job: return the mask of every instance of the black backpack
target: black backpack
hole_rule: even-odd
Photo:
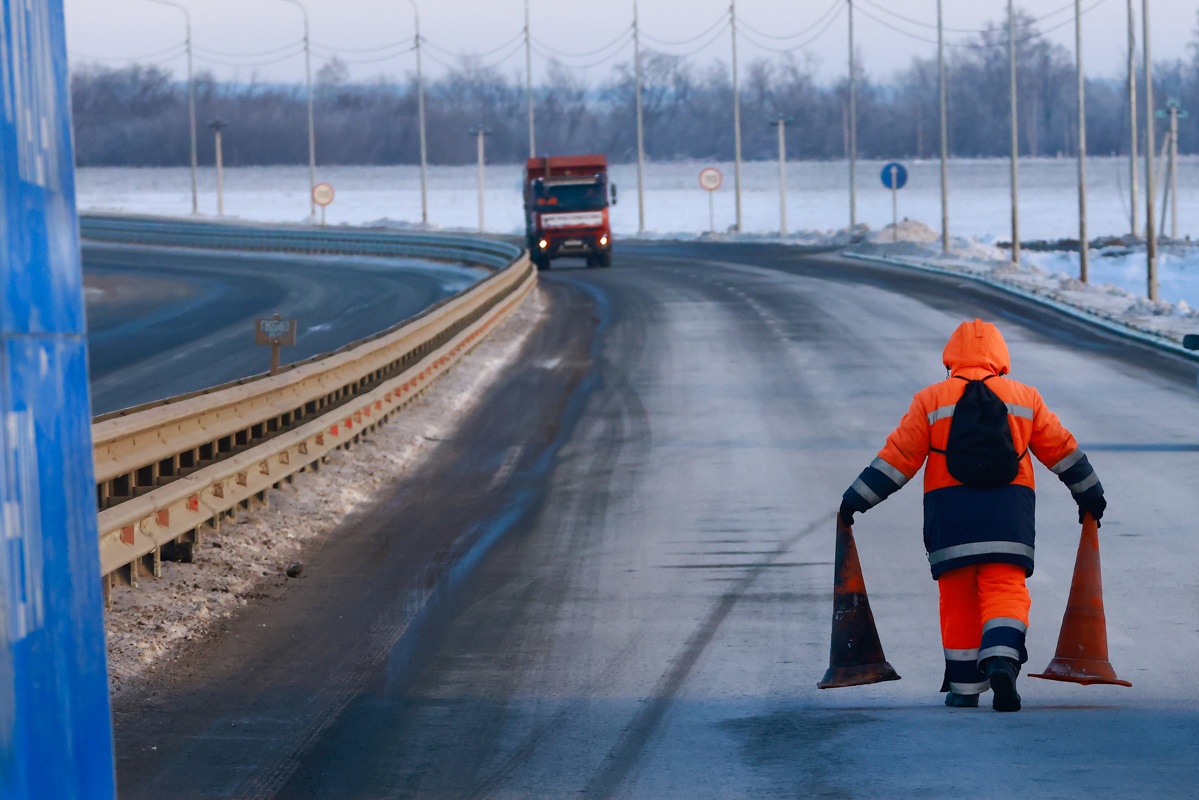
[[[949,474],[966,486],[978,488],[993,488],[1012,484],[1019,472],[1020,462],[1028,452],[1017,454],[1011,433],[1008,406],[985,384],[993,375],[978,381],[957,376],[968,384],[958,402],[952,418],[946,450],[931,449],[946,456]]]

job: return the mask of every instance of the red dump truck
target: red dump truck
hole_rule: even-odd
[[[525,187],[525,207],[527,243],[531,257],[539,269],[548,269],[552,259],[570,256],[584,256],[588,267],[608,267],[611,263],[611,231],[609,221],[609,204],[616,204],[616,187],[608,183],[606,156],[601,155],[533,157],[527,161]]]

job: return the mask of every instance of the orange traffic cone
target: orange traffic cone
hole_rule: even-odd
[[[1132,687],[1130,682],[1118,679],[1108,659],[1106,624],[1102,595],[1102,585],[1097,522],[1087,513],[1083,526],[1073,579],[1055,656],[1044,672],[1031,677],[1090,685],[1095,684],[1112,684]]]
[[[851,526],[845,526],[838,514],[835,571],[834,602],[830,659],[830,665],[822,681],[817,684],[820,689],[836,688],[870,684],[901,679],[885,658],[869,603]]]

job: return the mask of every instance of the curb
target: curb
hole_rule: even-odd
[[[1027,290],[1020,287],[975,273],[938,267],[924,262],[898,257],[890,257],[844,252],[843,257],[855,260],[897,266],[934,274],[972,281],[992,288],[996,288],[1023,299],[1048,307],[1077,320],[1102,328],[1110,332],[1151,346],[1177,356],[1199,363],[1199,351],[1189,350],[1163,335],[1134,327],[1111,316],[1082,309]]]

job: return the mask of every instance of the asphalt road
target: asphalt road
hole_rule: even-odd
[[[121,703],[116,721],[122,797],[447,798],[589,797],[1040,798],[1186,796],[1199,780],[1199,739],[1197,539],[1199,444],[1195,367],[972,284],[771,247],[660,245],[622,248],[612,270],[554,271],[543,282],[554,310],[522,361],[428,469],[331,537],[289,594],[277,603],[246,609],[211,646],[191,652],[174,679]],[[903,681],[820,693],[815,687],[828,663],[834,512],[844,488],[873,456],[917,389],[943,376],[939,352],[958,321],[977,315],[996,321],[1009,339],[1016,377],[1035,385],[1085,445],[1107,488],[1110,506],[1101,531],[1111,662],[1135,688],[1083,687],[1022,678],[1025,711],[1014,715],[943,708],[936,594],[922,549],[918,481],[859,520],[855,534],[887,657]],[[1051,659],[1071,575],[1079,528],[1068,492],[1041,468],[1030,672]],[[517,467],[497,481],[500,463]]]
[[[454,266],[434,266],[415,260],[326,257],[315,258],[268,254],[205,253],[201,251],[88,245],[83,250],[85,278],[106,291],[101,302],[93,291],[88,306],[90,368],[93,411],[98,414],[205,388],[267,371],[270,363],[269,349],[253,345],[254,319],[277,313],[301,322],[296,347],[283,349],[283,363],[302,360],[381,331],[460,291],[485,273]]]

